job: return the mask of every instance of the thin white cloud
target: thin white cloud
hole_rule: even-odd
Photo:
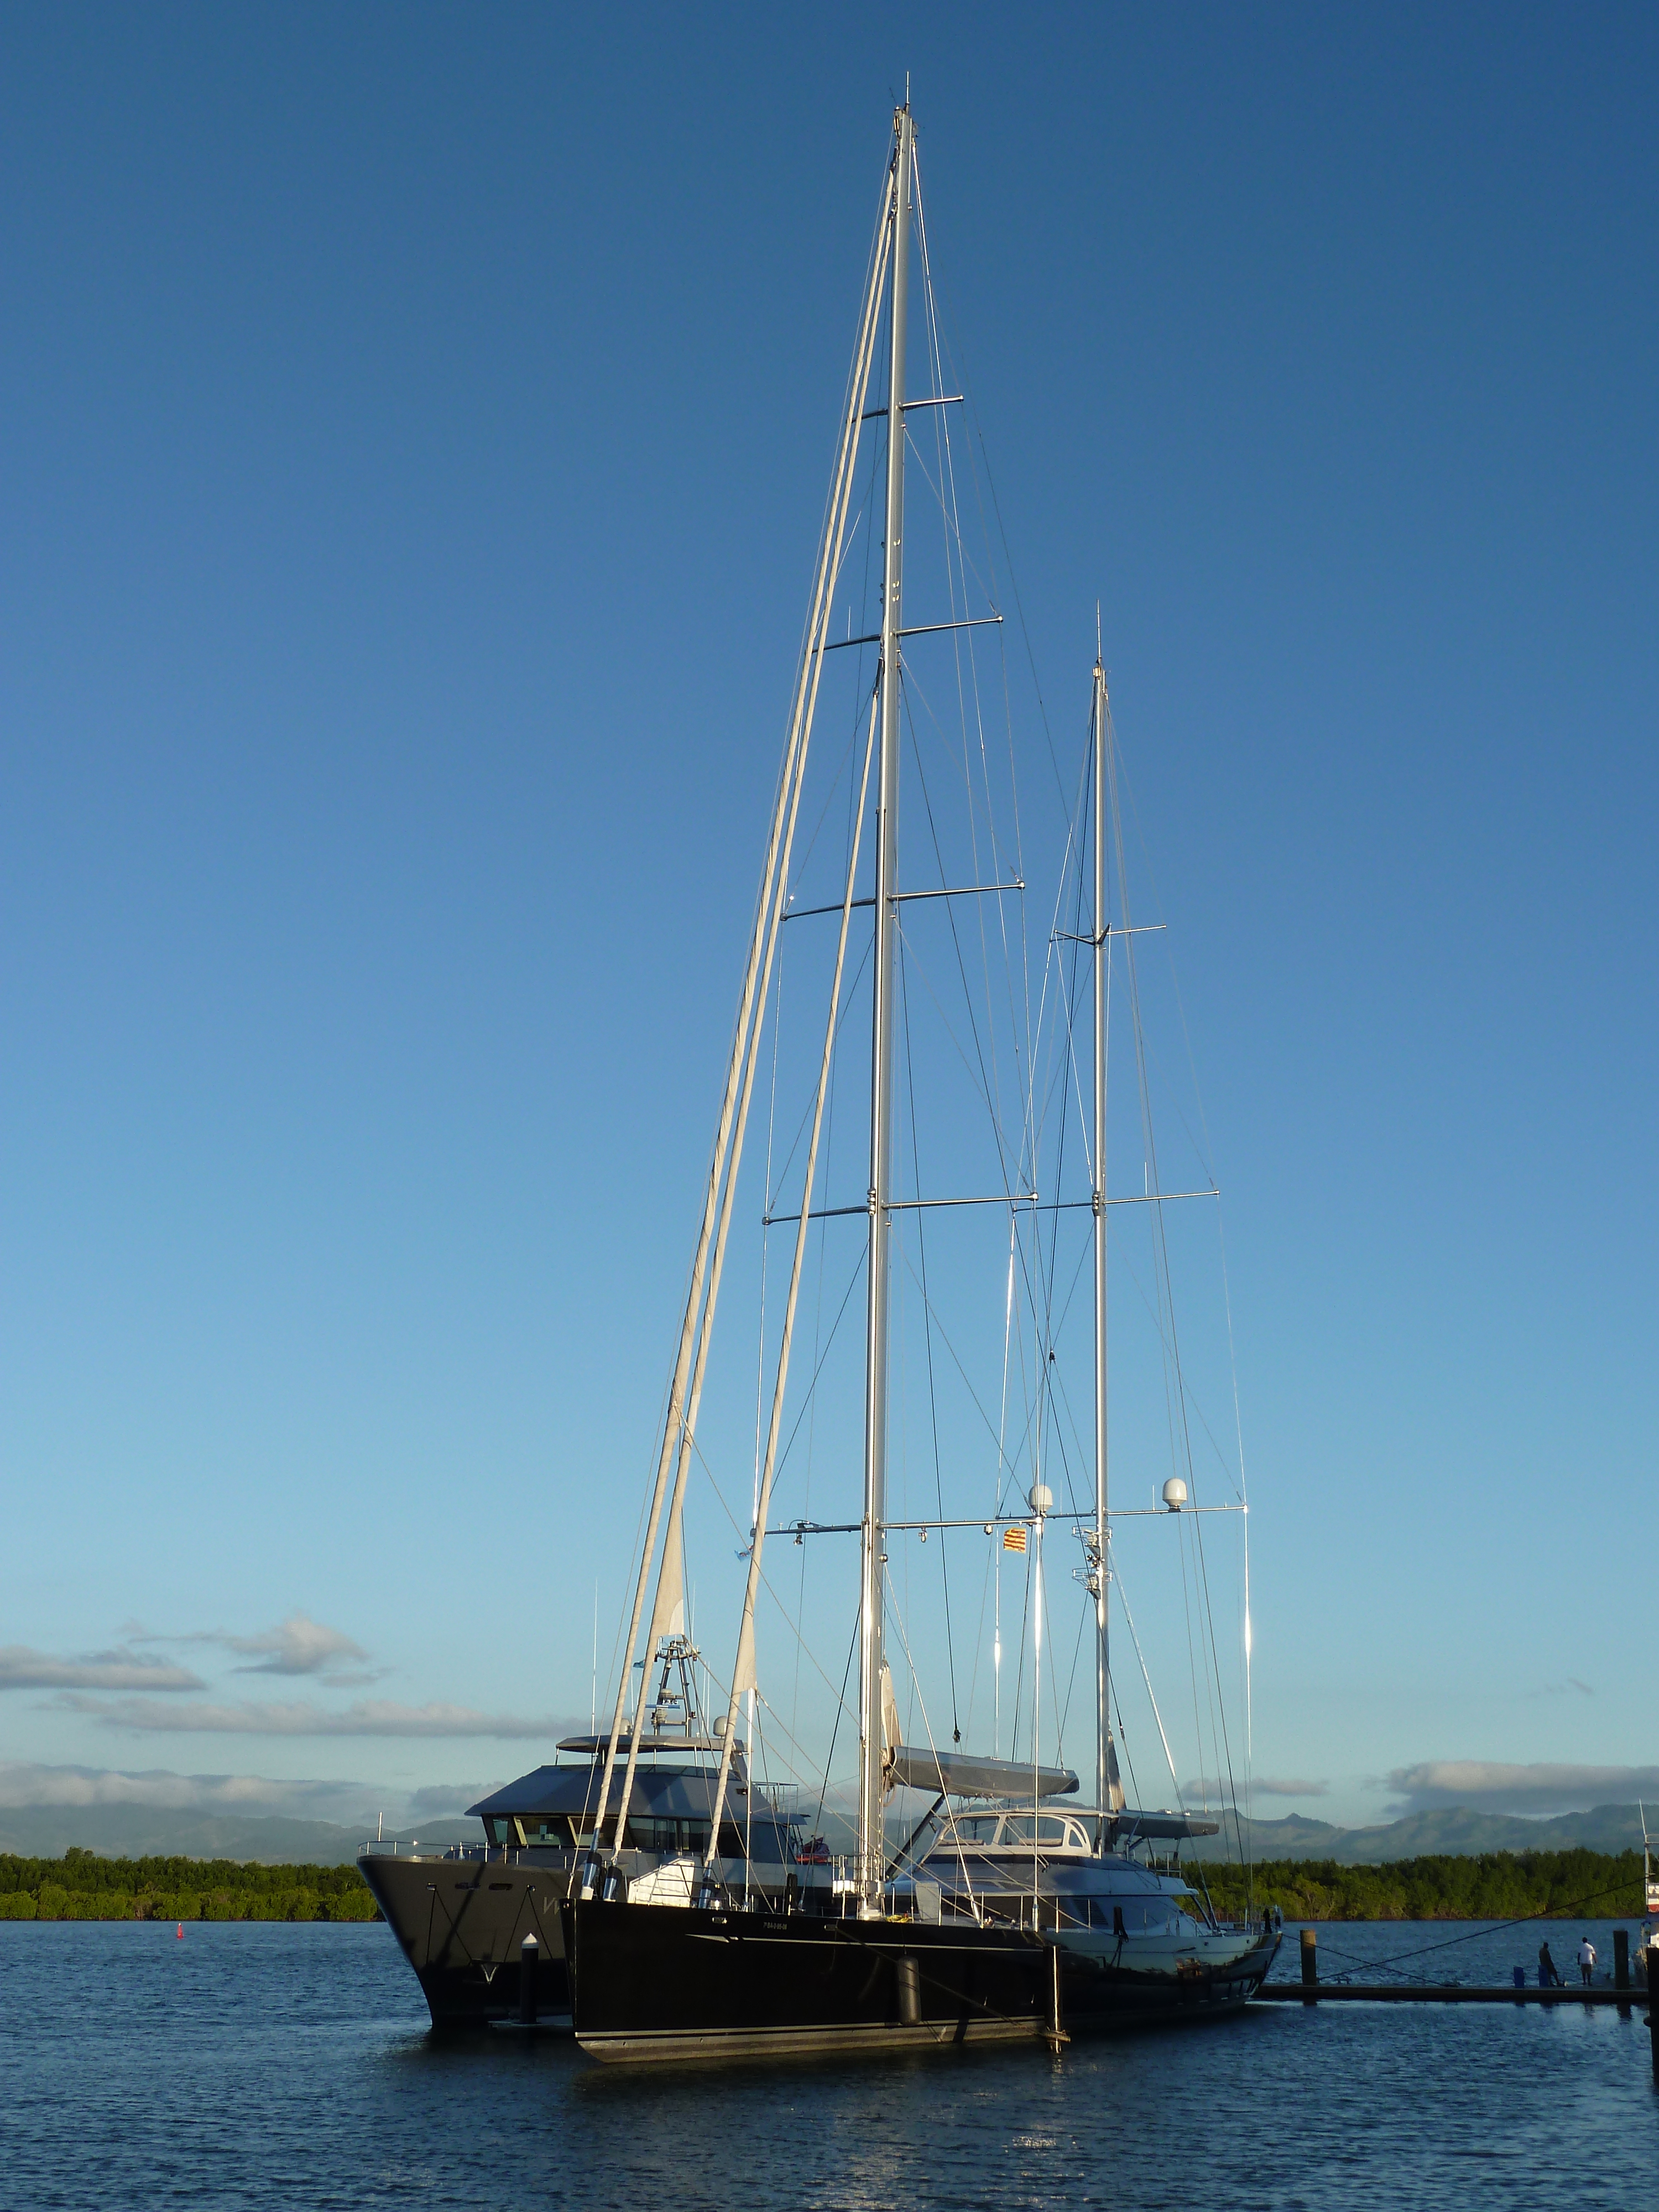
[[[174,1662],[148,1657],[125,1647],[104,1652],[70,1658],[56,1657],[22,1645],[0,1647],[0,1688],[172,1692],[204,1690],[207,1686],[198,1675]]]
[[[1487,1811],[1546,1814],[1659,1797],[1659,1766],[1569,1765],[1541,1763],[1526,1765],[1474,1760],[1431,1760],[1390,1771],[1387,1785],[1403,1801],[1396,1811],[1420,1811],[1459,1806]]]
[[[0,1808],[131,1807],[162,1810],[337,1819],[359,1813],[374,1799],[370,1786],[361,1783],[320,1780],[277,1780],[236,1775],[187,1775],[154,1770],[133,1773],[76,1765],[52,1765],[33,1762],[0,1761]]]
[[[112,1727],[136,1732],[193,1732],[289,1736],[474,1737],[554,1741],[574,1726],[570,1719],[494,1715],[445,1702],[413,1706],[388,1700],[360,1700],[341,1711],[328,1711],[309,1702],[161,1705],[135,1698],[107,1699],[67,1692],[57,1701],[63,1708],[90,1716]]]
[[[214,1638],[232,1650],[249,1657],[252,1663],[232,1671],[291,1676],[335,1675],[342,1662],[366,1662],[370,1655],[343,1632],[313,1620],[302,1611],[296,1611],[277,1626],[250,1637],[221,1632]],[[366,1679],[359,1673],[354,1680]]]
[[[121,1632],[132,1643],[159,1644],[212,1644],[234,1653],[250,1662],[231,1671],[295,1678],[319,1677],[333,1687],[356,1687],[380,1680],[387,1670],[368,1665],[370,1655],[344,1632],[313,1620],[302,1610],[296,1610],[277,1626],[247,1636],[219,1628],[176,1633],[149,1630],[135,1620],[125,1625]]]

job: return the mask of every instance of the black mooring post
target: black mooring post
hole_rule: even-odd
[[[1629,1936],[1627,1929],[1620,1928],[1615,1929],[1613,1936],[1614,1972],[1613,1980],[1615,1988],[1624,1990],[1631,1987],[1629,1964]]]
[[[1650,2010],[1649,2022],[1654,2081],[1659,2086],[1659,1947],[1650,1942],[1645,1954],[1647,1990]]]
[[[537,1936],[532,1933],[526,1936],[520,1947],[519,1996],[519,2019],[521,2025],[535,2026],[538,2017],[538,1986],[539,1949]]]
[[[1303,1927],[1300,1936],[1301,1978],[1304,1989],[1310,1993],[1308,2002],[1316,2002],[1318,1975],[1316,1949],[1316,1930],[1310,1927]]]

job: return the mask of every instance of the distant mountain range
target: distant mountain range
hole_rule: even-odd
[[[1541,1818],[1488,1813],[1460,1807],[1415,1813],[1383,1825],[1347,1829],[1296,1814],[1279,1820],[1243,1823],[1247,1842],[1256,1860],[1324,1859],[1347,1864],[1382,1863],[1419,1856],[1585,1848],[1608,1853],[1641,1847],[1642,1832],[1639,1809],[1632,1803]],[[1200,1856],[1224,1856],[1236,1838],[1218,1837],[1203,1840],[1194,1847]]]
[[[277,1863],[337,1864],[353,1861],[367,1829],[298,1818],[209,1815],[129,1806],[86,1808],[38,1806],[0,1810],[0,1850],[31,1856],[55,1856],[75,1846],[114,1856],[177,1856]],[[1535,1820],[1456,1808],[1413,1814],[1384,1825],[1349,1829],[1297,1815],[1243,1825],[1253,1855],[1257,1860],[1325,1859],[1348,1864],[1379,1863],[1419,1856],[1583,1848],[1609,1853],[1641,1846],[1641,1827],[1638,1808],[1629,1804]],[[482,1839],[477,1822],[435,1818],[418,1829],[421,1842],[438,1845]],[[1200,1856],[1224,1856],[1237,1845],[1231,1835],[1200,1840],[1194,1848]]]

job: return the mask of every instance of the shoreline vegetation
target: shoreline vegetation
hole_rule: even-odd
[[[1183,1870],[1194,1889],[1226,1917],[1277,1906],[1290,1921],[1497,1921],[1584,1915],[1603,1919],[1643,1917],[1643,1873],[1639,1851],[1606,1854],[1576,1848],[1562,1851],[1433,1856],[1366,1866],[1326,1860],[1263,1861],[1250,1869],[1218,1861],[1193,1861]],[[0,1854],[0,1920],[145,1919],[158,1921],[374,1921],[381,1916],[356,1867],[208,1861],[178,1856],[117,1859],[73,1848],[58,1859]]]
[[[72,1848],[60,1860],[0,1854],[0,1920],[306,1921],[368,1922],[381,1918],[376,1903],[355,1865],[276,1865],[168,1856],[124,1860]]]
[[[1638,1850],[1609,1854],[1578,1848],[1553,1851],[1439,1855],[1376,1864],[1347,1864],[1332,1860],[1258,1861],[1252,1870],[1215,1861],[1193,1862],[1183,1869],[1200,1894],[1206,1892],[1218,1911],[1232,1915],[1276,1905],[1289,1921],[1501,1921],[1586,1915],[1602,1919],[1644,1917],[1643,1861]]]

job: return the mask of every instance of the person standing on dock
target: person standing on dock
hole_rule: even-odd
[[[1547,1941],[1540,1945],[1539,1954],[1539,1986],[1543,1989],[1563,1986],[1563,1981],[1553,1960],[1548,1944]]]
[[[1577,1956],[1583,1985],[1588,1988],[1591,1985],[1594,1968],[1596,1962],[1596,1954],[1594,1947],[1586,1933],[1577,1948]]]

